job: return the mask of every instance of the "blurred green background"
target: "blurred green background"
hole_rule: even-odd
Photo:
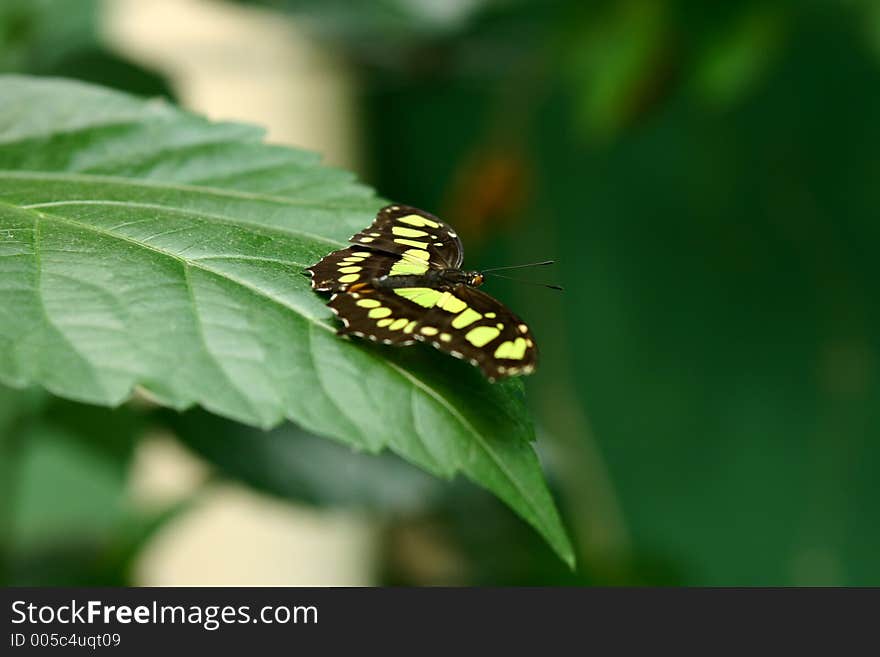
[[[196,411],[179,416],[136,402],[114,411],[63,402],[36,391],[0,391],[2,579],[14,584],[151,583],[138,560],[198,508],[206,490],[234,480],[265,496],[318,514],[354,513],[370,538],[349,581],[330,560],[328,576],[307,583],[681,585],[880,585],[880,377],[880,263],[880,4],[871,0],[786,2],[426,0],[222,2],[181,0],[177,3],[290,23],[313,47],[339,63],[354,128],[352,167],[384,197],[424,208],[456,225],[467,247],[466,265],[474,268],[555,258],[556,268],[524,275],[565,285],[563,294],[506,281],[491,281],[490,290],[530,322],[542,348],[541,368],[526,382],[546,471],[578,548],[579,570],[570,573],[531,530],[499,502],[467,483],[434,481],[394,457],[364,457],[286,425],[266,434]],[[164,95],[187,103],[186,78],[138,57],[107,37],[103,17],[132,3],[119,0],[4,0],[0,5],[0,71],[78,77],[142,95]],[[208,468],[196,485],[159,503],[143,504],[131,488],[143,442],[159,435],[183,446]],[[293,86],[310,64],[306,60],[287,74]]]

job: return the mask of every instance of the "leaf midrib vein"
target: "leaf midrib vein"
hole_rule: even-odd
[[[197,218],[208,218],[220,223],[238,228],[245,226],[257,227],[265,231],[272,232],[276,231],[286,235],[295,235],[327,243],[333,246],[344,247],[346,243],[304,231],[284,226],[280,227],[268,226],[243,219],[233,218],[225,215],[165,205],[127,201],[116,201],[108,199],[66,199],[68,200],[20,205],[15,206],[27,210],[76,205],[108,206],[154,210],[160,210]],[[129,222],[116,227],[135,224],[139,222]]]
[[[88,231],[131,244],[138,247],[172,259],[182,264],[197,268],[243,287],[326,329],[335,333],[335,331],[329,324],[325,324],[293,307],[281,300],[274,297],[267,292],[235,277],[225,272],[200,264],[203,259],[188,259],[171,252],[104,229],[63,216],[31,209],[34,214],[84,229]],[[301,263],[290,262],[291,265],[305,267]]]

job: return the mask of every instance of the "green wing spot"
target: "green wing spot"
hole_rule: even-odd
[[[525,354],[527,344],[524,338],[519,337],[512,341],[506,341],[500,344],[494,353],[494,358],[502,358],[516,360],[522,359]]]
[[[483,315],[469,308],[467,308],[452,320],[451,325],[455,328],[463,328],[468,326],[481,319]]]
[[[428,226],[432,228],[439,228],[439,224],[419,215],[413,214],[401,217],[397,220],[399,221],[414,226],[421,227]]]
[[[409,300],[421,306],[428,308],[433,307],[441,296],[441,292],[430,288],[418,287],[412,288],[402,288],[393,290],[396,294]]]
[[[416,261],[405,259],[401,259],[391,267],[388,275],[392,276],[411,275],[420,275],[425,273],[429,267],[427,262]]]
[[[479,326],[469,331],[465,336],[465,339],[477,348],[481,348],[496,338],[500,333],[500,329],[490,326]]]

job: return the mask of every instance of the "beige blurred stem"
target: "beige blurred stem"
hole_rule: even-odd
[[[104,0],[104,34],[109,45],[118,52],[167,76],[182,105],[216,120],[242,121],[268,127],[267,140],[320,152],[327,163],[357,170],[357,140],[354,120],[352,77],[342,62],[304,36],[294,23],[278,13],[236,4],[202,0]],[[148,508],[194,497],[198,503],[168,525],[143,550],[135,570],[137,584],[187,584],[364,585],[373,582],[378,536],[370,519],[358,514],[327,513],[283,503],[239,486],[211,484],[204,464],[169,439],[152,438],[141,446],[130,479],[130,492],[136,503]]]

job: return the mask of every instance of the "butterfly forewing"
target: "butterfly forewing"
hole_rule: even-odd
[[[463,260],[463,250],[461,242],[454,230],[434,215],[410,206],[398,205],[390,205],[380,210],[371,226],[349,238],[352,243],[387,252],[400,255],[409,260],[425,263],[425,271],[429,267],[437,269],[458,268]]]

